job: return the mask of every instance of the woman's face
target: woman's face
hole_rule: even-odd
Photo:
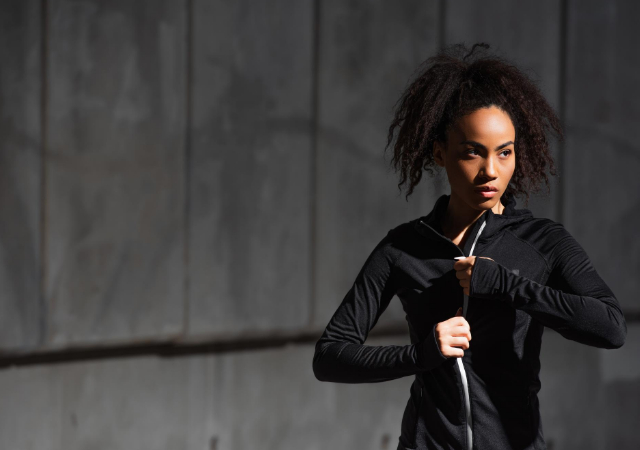
[[[507,187],[515,169],[515,128],[507,113],[495,106],[479,109],[459,119],[447,134],[447,149],[439,142],[434,145],[434,158],[437,164],[445,168],[451,188],[451,199],[457,203],[462,202],[473,209],[480,210],[495,209]],[[495,191],[482,190],[488,187]]]

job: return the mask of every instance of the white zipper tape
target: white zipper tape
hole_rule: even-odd
[[[467,449],[472,450],[472,445],[473,441],[472,436],[472,420],[470,408],[470,400],[469,395],[468,382],[465,369],[461,358],[457,358],[457,362],[461,375],[465,400],[466,419],[467,431]],[[474,239],[473,243],[469,252],[469,256],[472,256],[477,241],[480,234],[483,230],[486,224],[484,220]],[[468,307],[468,295],[464,294],[463,311],[462,316],[466,318]],[[464,257],[458,257],[455,259],[460,259]]]

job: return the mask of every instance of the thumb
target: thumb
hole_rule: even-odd
[[[462,316],[462,309],[464,308],[460,307],[457,311],[455,315],[456,316]]]

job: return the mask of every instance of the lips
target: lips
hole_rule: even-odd
[[[496,187],[492,186],[482,186],[475,188],[476,191],[483,192],[497,192],[498,190]]]

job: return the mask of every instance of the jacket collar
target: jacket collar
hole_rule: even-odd
[[[474,223],[471,227],[472,236],[475,236],[482,222],[486,220],[486,224],[477,241],[487,241],[500,234],[507,228],[519,223],[532,219],[533,215],[529,209],[516,209],[516,199],[511,194],[510,196],[504,195],[501,199],[504,206],[503,214],[496,214],[490,209],[485,211]],[[441,239],[445,238],[440,227],[441,220],[446,212],[451,195],[445,194],[439,197],[430,213],[415,220],[414,226],[418,232],[428,237]]]

